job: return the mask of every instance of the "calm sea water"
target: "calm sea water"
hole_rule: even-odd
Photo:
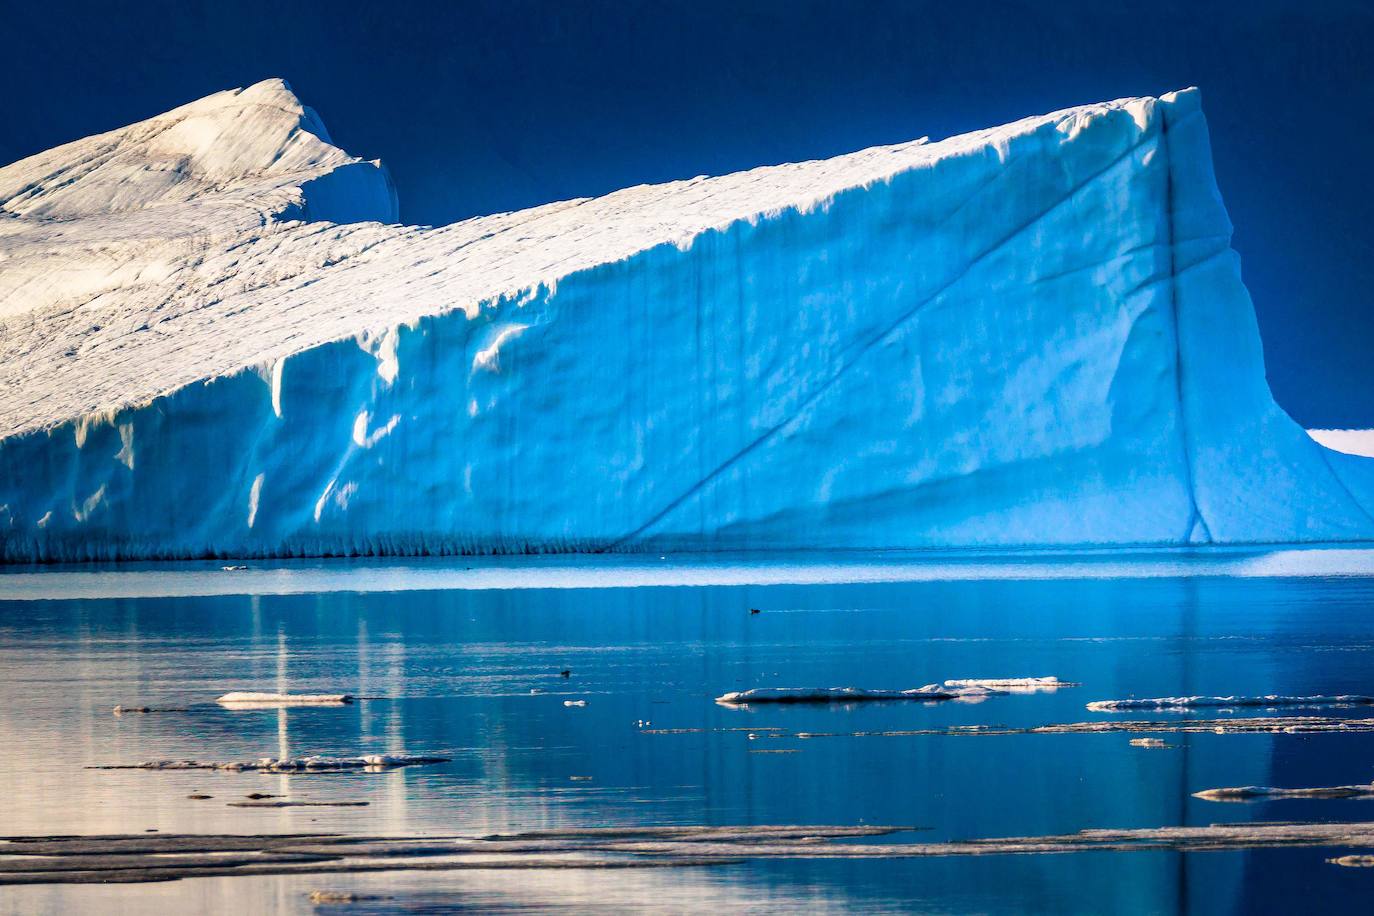
[[[1088,701],[1137,695],[1374,693],[1374,557],[1344,553],[1042,557],[903,563],[636,561],[632,563],[298,564],[226,574],[211,566],[0,574],[0,834],[199,832],[485,833],[545,827],[644,824],[899,824],[927,828],[909,839],[973,838],[1253,820],[1374,820],[1374,803],[1346,800],[1217,805],[1189,797],[1199,789],[1237,785],[1322,786],[1374,780],[1374,735],[1166,735],[1168,750],[1132,748],[1128,734],[766,738],[766,729],[847,733],[973,724],[1032,725],[1110,717],[1084,710]],[[311,912],[307,892],[321,887],[390,896],[348,911],[579,908],[1151,913],[1353,910],[1374,901],[1374,871],[1325,864],[1339,849],[1271,849],[1246,852],[1148,852],[873,861],[775,861],[707,868],[598,872],[459,872],[198,879],[165,884],[0,888],[0,913]],[[947,678],[1055,675],[1082,687],[968,703],[729,709],[712,702],[719,693],[759,686],[913,687]],[[87,770],[83,766],[188,757],[211,760],[392,751],[444,754],[452,763],[376,774],[285,775]],[[212,699],[233,689],[348,693],[380,697],[343,708],[228,711]],[[254,790],[310,799],[370,801],[369,807],[256,810],[225,806]],[[114,717],[115,704],[187,705],[188,712]]]

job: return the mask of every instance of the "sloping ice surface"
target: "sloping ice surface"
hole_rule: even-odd
[[[1213,171],[1198,91],[1085,106],[947,140],[875,148],[832,159],[648,186],[435,228],[396,226],[396,198],[383,168],[333,148],[319,119],[278,80],[205,98],[159,117],[0,168],[0,556],[12,561],[151,557],[494,553],[604,550],[979,547],[1347,541],[1374,538],[1374,462],[1322,448],[1276,406],[1265,383],[1260,341]]]

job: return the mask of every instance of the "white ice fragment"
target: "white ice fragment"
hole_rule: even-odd
[[[219,770],[235,772],[253,771],[274,772],[312,772],[350,770],[370,770],[450,762],[450,758],[437,756],[398,754],[375,754],[353,757],[337,757],[318,755],[293,758],[279,758],[265,757],[250,761],[209,762],[194,760],[160,760],[128,765],[109,765],[90,767],[94,769],[193,770]]]
[[[1125,711],[1134,710],[1245,707],[1341,706],[1374,705],[1374,697],[1359,695],[1327,695],[1305,696],[1266,695],[1262,696],[1204,696],[1172,697],[1094,701],[1087,704],[1087,709],[1095,711]]]
[[[587,701],[583,698],[578,700],[567,700],[563,701],[563,707],[583,707],[587,706]]]
[[[1369,868],[1374,868],[1374,855],[1346,855],[1327,859],[1328,863],[1344,867]]]
[[[745,705],[753,703],[837,703],[894,700],[938,701],[991,693],[987,688],[954,688],[946,690],[935,683],[918,688],[903,690],[887,690],[850,687],[812,688],[788,687],[767,687],[727,693],[716,698],[716,702],[723,705]]]
[[[239,691],[227,693],[217,698],[216,702],[222,705],[238,708],[272,708],[292,706],[337,706],[352,703],[354,699],[350,694],[284,694],[280,693]]]
[[[1261,800],[1374,798],[1374,784],[1359,784],[1338,786],[1306,788],[1280,788],[1264,786],[1227,787],[1205,790],[1193,793],[1193,797],[1210,801],[1240,801]]]
[[[943,686],[949,688],[972,687],[982,687],[1020,692],[1025,691],[1030,692],[1042,690],[1048,691],[1081,685],[1073,682],[1063,681],[1054,676],[1041,677],[951,679],[943,681]]]

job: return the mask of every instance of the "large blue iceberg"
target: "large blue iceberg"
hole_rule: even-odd
[[[1274,403],[1265,381],[1260,340],[1213,171],[1198,91],[1081,107],[935,143],[922,140],[826,160],[652,186],[432,228],[395,225],[397,203],[384,169],[333,148],[321,122],[278,80],[201,100],[149,121],[64,146],[0,170],[0,550],[6,561],[578,551],[1226,544],[1374,539],[1374,462],[1323,449]]]

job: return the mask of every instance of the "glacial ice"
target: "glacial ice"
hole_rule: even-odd
[[[1308,435],[1327,448],[1345,454],[1366,457],[1374,457],[1374,429],[1308,429]]]
[[[148,121],[60,147],[0,169],[0,556],[4,561],[694,549],[975,547],[1348,541],[1374,538],[1374,462],[1322,448],[1274,404],[1264,378],[1260,341],[1213,173],[1198,91],[1084,106],[934,143],[921,140],[827,159],[644,187],[433,228],[396,225],[396,197],[383,168],[334,148],[317,116],[276,80],[208,97]]]

